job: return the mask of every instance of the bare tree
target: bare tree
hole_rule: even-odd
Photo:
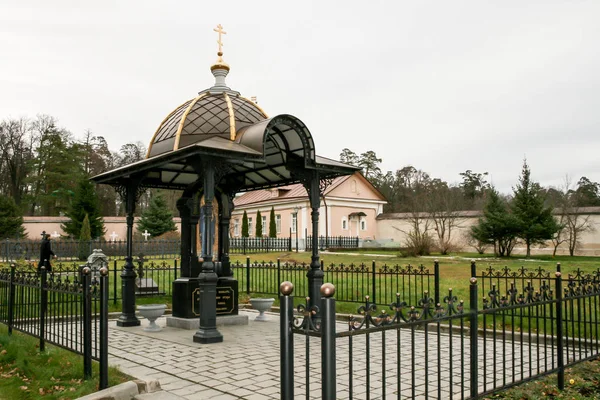
[[[453,241],[452,234],[456,228],[460,227],[462,222],[460,211],[462,204],[462,194],[459,188],[455,187],[450,187],[444,182],[434,178],[431,183],[425,203],[429,216],[433,222],[437,238],[437,246],[441,254],[445,255],[456,249],[456,245]]]
[[[31,124],[29,120],[25,118],[9,119],[0,122],[0,170],[4,172],[0,178],[0,194],[5,194],[12,198],[19,207],[21,204],[22,198],[26,195],[28,187],[25,182],[27,177],[29,167],[29,163],[32,157],[31,138]]]
[[[594,231],[594,227],[590,218],[591,216],[583,212],[582,208],[577,205],[581,204],[580,197],[581,193],[572,189],[569,176],[566,176],[564,181],[557,222],[561,225],[561,229],[552,240],[554,247],[554,255],[559,245],[566,242],[567,243],[570,256],[573,256],[577,248],[579,248],[582,233]]]

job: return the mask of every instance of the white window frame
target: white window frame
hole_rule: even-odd
[[[268,236],[269,227],[267,224],[267,219],[266,214],[265,216],[261,216],[263,232],[263,236]]]
[[[248,217],[248,232],[249,236],[253,236],[254,235],[253,222],[252,217]]]
[[[367,222],[366,217],[361,216],[359,220],[359,224],[361,232],[362,231],[366,231],[367,229]]]
[[[237,219],[234,219],[234,227],[233,231],[234,237],[239,237],[240,235],[240,229],[239,219],[235,218]]]
[[[298,217],[297,213],[292,213],[291,216],[291,231],[292,233],[296,233],[297,231],[297,221],[298,221],[297,217]]]
[[[276,233],[279,234],[281,233],[281,216],[280,214],[276,214],[275,216],[276,228]]]
[[[348,230],[348,221],[346,216],[342,217],[341,226],[344,231]]]

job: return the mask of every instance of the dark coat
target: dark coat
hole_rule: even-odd
[[[44,238],[41,243],[40,254],[40,258],[38,266],[38,269],[41,269],[42,265],[46,267],[47,271],[51,271],[51,260],[55,253],[52,250],[50,241],[48,238]]]

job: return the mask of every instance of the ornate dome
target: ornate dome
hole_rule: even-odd
[[[219,136],[234,141],[237,133],[240,129],[268,118],[267,114],[254,102],[241,96],[225,85],[225,78],[229,71],[229,66],[223,62],[221,57],[222,53],[219,53],[219,60],[211,67],[211,71],[215,78],[215,85],[207,90],[200,92],[198,96],[185,102],[170,113],[161,123],[155,133],[148,147],[147,158],[179,149],[215,136]]]

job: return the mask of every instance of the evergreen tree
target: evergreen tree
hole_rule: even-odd
[[[15,203],[11,197],[0,195],[0,239],[11,239],[24,237],[23,219],[20,208]]]
[[[274,238],[278,237],[277,236],[277,231],[276,227],[275,214],[274,207],[272,207],[270,212],[269,231],[269,237]]]
[[[517,220],[519,229],[517,236],[525,242],[527,251],[526,257],[530,257],[530,251],[531,245],[544,243],[548,240],[552,239],[553,235],[559,230],[559,226],[552,214],[552,207],[545,207],[544,204],[545,199],[539,184],[530,180],[530,170],[525,159],[523,164],[522,173],[516,186],[513,190],[514,196],[511,207],[513,214]]]
[[[76,189],[72,203],[66,214],[69,219],[62,227],[63,231],[73,238],[79,238],[81,235],[81,231],[84,218],[88,215],[89,221],[91,238],[95,239],[103,236],[105,232],[104,227],[104,222],[101,214],[99,202],[96,193],[94,184],[86,178],[82,178],[79,182]]]
[[[87,213],[86,213],[84,218],[82,222],[79,239],[80,239],[79,244],[79,260],[86,260],[89,255],[90,246],[89,246],[91,239],[91,229],[89,217]]]
[[[257,211],[256,220],[256,226],[255,237],[259,238],[263,236],[262,217],[260,211]]]
[[[244,211],[242,221],[242,231],[241,233],[242,237],[249,237],[249,228],[248,217],[246,211]]]
[[[158,192],[151,200],[149,206],[142,214],[137,225],[138,231],[143,232],[147,230],[153,237],[157,237],[167,232],[174,231],[177,229],[173,220],[173,216],[167,205],[166,201],[161,192]]]
[[[495,254],[500,257],[509,256],[515,244],[518,231],[518,224],[516,218],[508,212],[508,208],[506,202],[502,199],[494,188],[491,188],[487,202],[485,204],[483,212],[483,218],[480,218],[477,224],[471,227],[471,237],[480,243],[493,244]]]

